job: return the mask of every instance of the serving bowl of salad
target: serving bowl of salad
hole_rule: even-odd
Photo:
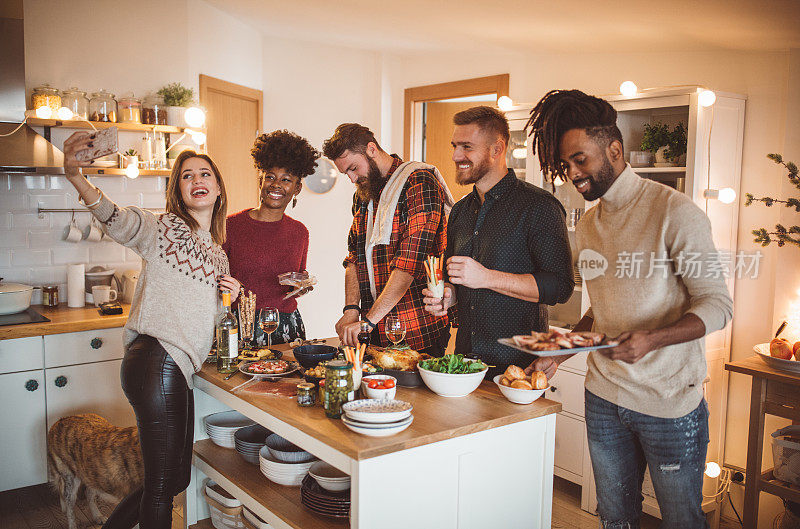
[[[425,360],[418,362],[418,370],[423,381],[432,391],[438,395],[446,397],[464,397],[473,392],[483,380],[489,367],[480,360],[465,358],[460,354],[454,354]]]

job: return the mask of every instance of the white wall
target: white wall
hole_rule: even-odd
[[[314,147],[321,150],[323,141],[331,136],[336,127],[342,122],[358,122],[371,128],[378,135],[381,129],[380,108],[380,57],[372,52],[285,39],[265,38],[263,51],[264,130],[288,129],[307,138]],[[325,337],[335,335],[334,325],[341,316],[344,303],[344,270],[341,265],[346,252],[346,238],[352,220],[351,209],[354,187],[348,179],[341,176],[330,192],[320,195],[304,189],[298,198],[297,208],[287,213],[305,224],[310,233],[308,268],[318,279],[318,285],[313,292],[300,299],[300,308],[309,337]]]
[[[555,88],[577,88],[595,94],[615,94],[621,81],[634,80],[640,88],[700,83],[716,90],[747,94],[741,193],[786,197],[790,190],[781,173],[765,156],[770,152],[782,151],[800,161],[797,123],[800,104],[795,87],[800,70],[797,53],[622,53],[610,55],[569,53],[544,55],[533,52],[500,54],[435,54],[395,56],[386,58],[390,74],[391,111],[383,120],[391,119],[392,149],[403,150],[403,90],[409,87],[510,72],[510,96],[517,103],[534,103],[549,90]],[[758,280],[739,280],[736,285],[731,357],[735,360],[752,355],[752,344],[769,340],[781,312],[800,287],[800,274],[796,273],[799,253],[796,249],[786,248],[779,252],[774,245],[763,250],[765,257]],[[741,466],[745,465],[749,401],[749,377],[733,375],[730,382],[725,462]],[[739,250],[751,251],[760,248],[752,241],[751,230],[761,226],[772,227],[778,220],[778,210],[755,206],[746,208],[739,202]],[[774,497],[764,494],[761,500],[763,527],[769,527],[780,505]],[[784,211],[784,223],[797,222],[796,214]],[[765,447],[766,461],[772,461],[768,443]],[[782,422],[768,420],[768,428],[775,427]],[[741,507],[741,491],[733,487]],[[793,84],[789,85],[790,57]]]

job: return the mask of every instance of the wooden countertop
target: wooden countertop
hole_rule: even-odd
[[[81,308],[70,308],[64,303],[56,307],[48,307],[41,305],[32,305],[31,308],[52,321],[46,322],[0,326],[0,339],[8,339],[55,334],[108,328],[123,327],[127,321],[130,308],[130,304],[122,304],[124,314],[118,315],[101,315],[98,309],[92,305],[87,305]]]
[[[800,374],[789,372],[791,371],[778,370],[768,365],[756,355],[740,360],[726,363],[724,368],[730,371],[741,373],[756,377],[769,379],[785,383],[796,385],[800,385]]]
[[[313,407],[306,408],[298,406],[294,398],[238,392],[233,395],[267,414],[296,428],[351,458],[361,460],[490,429],[559,412],[562,407],[560,403],[541,398],[529,405],[512,404],[504,397],[494,383],[484,381],[478,389],[467,397],[457,398],[440,397],[426,387],[412,388],[398,387],[396,398],[412,403],[414,420],[410,427],[401,433],[386,438],[373,438],[360,435],[347,429],[340,420],[327,418],[320,403]],[[229,380],[224,380],[224,375],[218,373],[214,365],[207,362],[195,376],[227,392],[246,381],[249,377],[239,372]],[[291,359],[291,351],[283,357]],[[328,343],[338,342],[329,338]],[[285,350],[287,346],[275,346]]]

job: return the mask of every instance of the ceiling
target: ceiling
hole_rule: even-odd
[[[430,51],[483,50],[586,52],[622,51],[639,52],[736,50],[745,51],[762,51],[800,48],[800,0],[506,0],[502,2],[482,0],[294,0],[206,0],[267,35],[397,53]]]

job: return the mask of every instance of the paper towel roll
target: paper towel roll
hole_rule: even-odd
[[[85,264],[75,264],[73,265],[68,265],[67,272],[67,301],[69,307],[83,307],[85,304]]]

